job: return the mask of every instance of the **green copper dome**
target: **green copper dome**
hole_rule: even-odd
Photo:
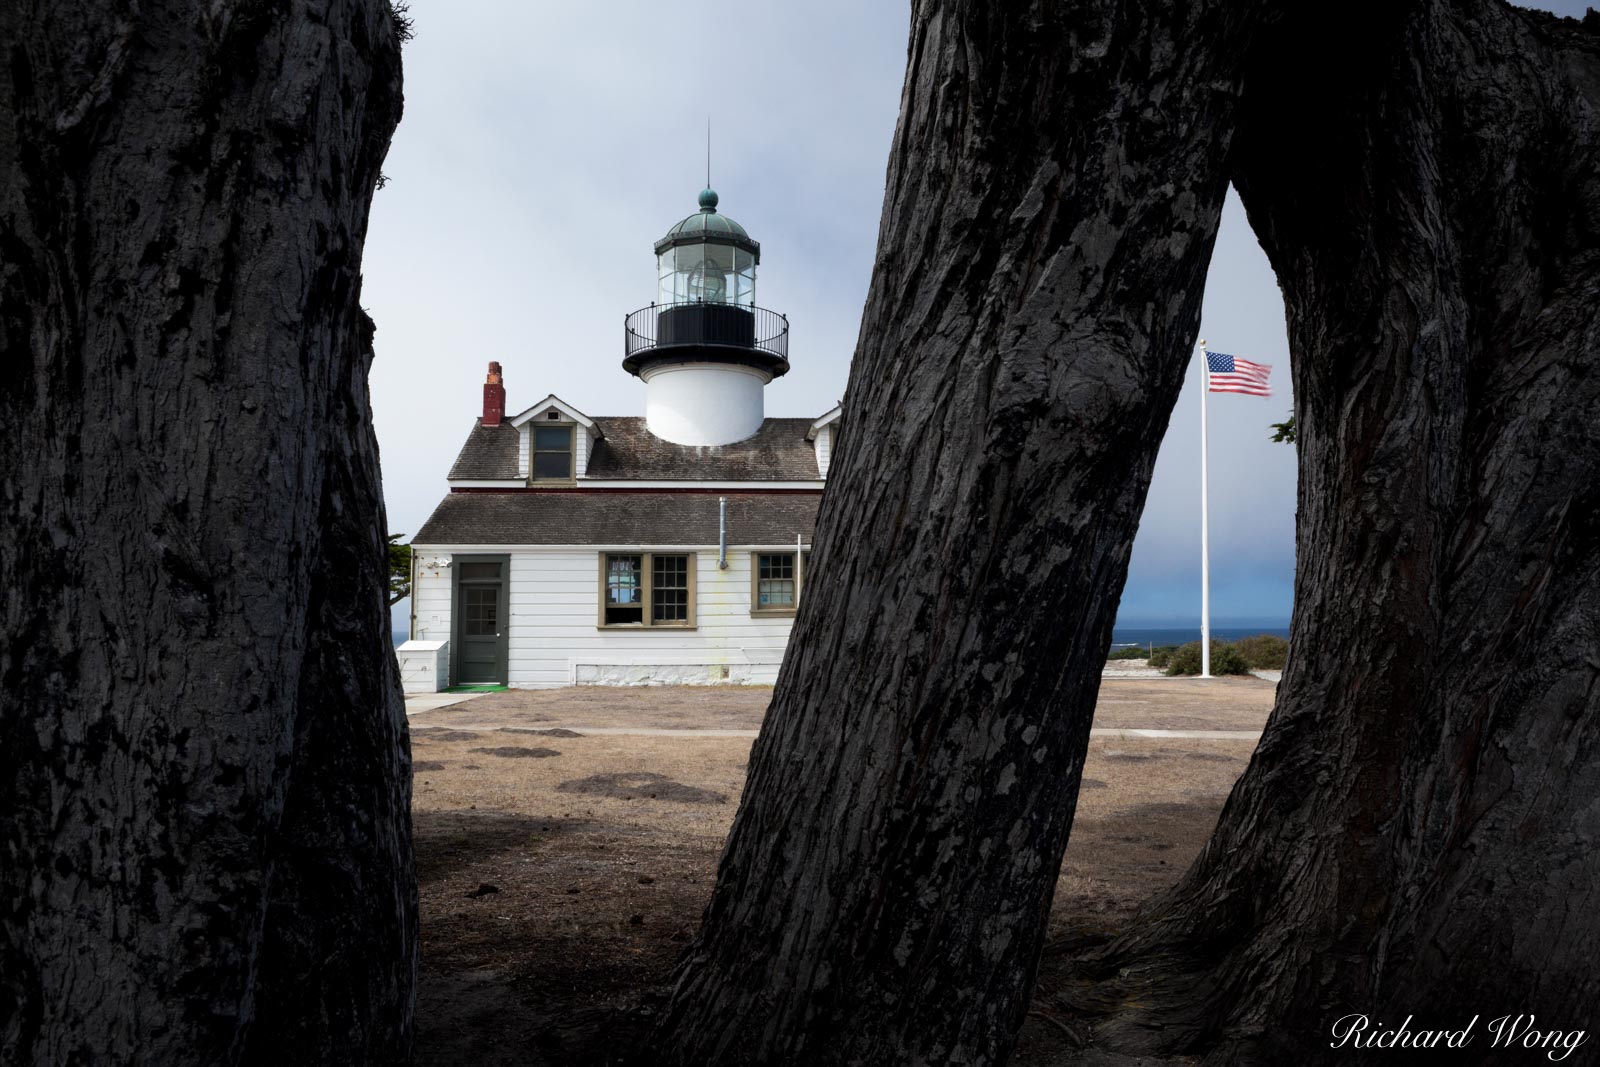
[[[753,240],[742,226],[730,217],[717,212],[718,193],[707,187],[698,195],[699,210],[672,226],[663,238],[656,242],[654,248],[658,255],[670,248],[686,244],[704,243],[730,245],[747,250],[759,261],[759,243]]]

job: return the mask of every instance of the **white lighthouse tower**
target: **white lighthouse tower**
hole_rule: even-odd
[[[718,195],[709,187],[699,194],[699,210],[673,226],[655,245],[659,285],[656,303],[627,316],[624,368],[647,384],[646,424],[653,435],[683,445],[726,445],[752,436],[764,422],[764,386],[790,369],[787,358],[788,322],[783,315],[755,306],[755,276],[761,248],[736,221],[717,212]]]

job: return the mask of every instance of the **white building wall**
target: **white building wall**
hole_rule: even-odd
[[[826,479],[831,459],[831,442],[833,431],[833,425],[828,425],[819,429],[814,442],[819,476]]]
[[[515,688],[539,688],[578,684],[697,684],[732,683],[769,684],[775,681],[794,618],[751,615],[750,547],[729,548],[727,571],[717,569],[717,550],[661,547],[660,551],[693,551],[697,558],[697,628],[598,628],[600,547],[422,547],[415,592],[418,605],[416,639],[450,639],[451,578],[449,568],[428,566],[435,557],[480,554],[510,554],[509,685]],[[760,546],[769,551],[792,551],[792,546]],[[613,551],[645,551],[637,546],[615,546]]]
[[[575,425],[574,430],[575,451],[574,460],[574,476],[580,478],[586,476],[588,456],[592,445],[589,428],[579,425]]]
[[[437,566],[436,561],[449,559],[451,554],[413,543],[415,574],[412,594],[414,599],[414,617],[413,632],[409,635],[412,640],[426,640],[451,641],[452,586],[449,568]]]

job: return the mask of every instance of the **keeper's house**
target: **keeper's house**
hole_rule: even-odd
[[[813,418],[765,418],[763,388],[788,370],[788,320],[754,304],[754,282],[760,247],[736,222],[717,212],[717,195],[709,189],[700,194],[700,209],[657,241],[658,301],[627,317],[623,368],[645,382],[645,416],[590,415],[552,394],[508,417],[501,366],[490,363],[482,411],[448,477],[449,492],[413,540],[412,639],[399,649],[408,692],[477,683],[542,688],[574,684],[769,683],[775,679],[804,586],[807,554],[841,408]]]

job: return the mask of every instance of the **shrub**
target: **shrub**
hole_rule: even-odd
[[[1146,658],[1147,650],[1142,646],[1132,646],[1113,650],[1107,657],[1108,661],[1139,660]]]
[[[1234,646],[1251,669],[1266,670],[1283,670],[1285,663],[1289,644],[1283,637],[1265,634],[1240,639]]]
[[[1148,664],[1152,668],[1164,669],[1169,666],[1172,656],[1177,650],[1176,646],[1158,646],[1150,653]]]
[[[1225,642],[1213,640],[1211,646],[1211,671],[1213,675],[1236,674],[1247,674],[1250,669],[1243,658],[1233,646]],[[1183,645],[1172,654],[1166,672],[1169,676],[1188,675],[1198,675],[1201,670],[1201,644],[1197,641]]]

